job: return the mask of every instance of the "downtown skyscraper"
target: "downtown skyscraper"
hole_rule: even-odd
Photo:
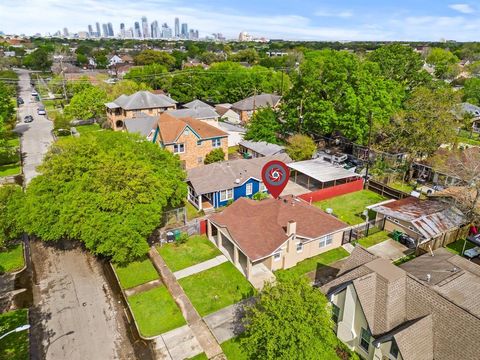
[[[178,17],[176,17],[175,20],[174,28],[174,32],[175,38],[179,38],[180,36],[180,21]]]
[[[143,38],[150,38],[149,26],[148,24],[147,17],[143,16],[141,19],[142,24]]]

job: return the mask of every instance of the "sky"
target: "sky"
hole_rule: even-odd
[[[381,40],[418,41],[438,41],[442,39],[448,39],[460,41],[472,41],[479,40],[480,28],[480,1],[464,2],[437,0],[341,0],[331,1],[316,0],[207,0],[201,1],[187,0],[0,0],[0,30],[8,34],[18,34],[53,33],[66,27],[71,32],[86,31],[89,24],[112,22],[115,32],[119,32],[119,24],[123,22],[128,29],[143,16],[147,16],[149,22],[157,19],[160,24],[166,22],[173,28],[174,18],[178,16],[181,22],[187,22],[190,28],[198,29],[201,36],[221,32],[229,38],[237,38],[240,31],[245,31],[257,37],[292,40]]]

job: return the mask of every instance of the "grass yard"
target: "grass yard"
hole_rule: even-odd
[[[378,231],[366,237],[360,239],[356,242],[366,248],[370,247],[377,244],[387,240],[388,238],[389,240],[389,233],[385,231]]]
[[[8,164],[6,165],[1,165],[0,168],[0,177],[10,176],[20,174],[21,172],[21,168],[20,164]]]
[[[460,255],[462,251],[464,246],[465,240],[461,239],[462,240],[458,240],[452,243],[447,245],[446,248],[449,251],[455,254]],[[476,245],[470,242],[471,241],[466,241],[465,248],[465,250],[467,250],[476,246]]]
[[[317,266],[326,266],[348,256],[349,254],[344,248],[338,247],[316,256],[302,261],[295,266],[291,268],[284,270],[278,270],[274,273],[279,277],[292,277],[296,279],[308,273],[317,269]]]
[[[341,220],[351,225],[358,224],[365,221],[365,219],[362,214],[366,207],[367,206],[386,200],[386,198],[369,190],[362,190],[356,192],[339,196],[329,199],[314,203],[314,205],[323,209],[324,210],[328,208],[333,209],[333,213]]]
[[[7,360],[29,360],[29,330],[16,333],[13,333],[0,340],[0,359]],[[0,315],[0,334],[3,334],[20,326],[28,324],[28,309],[21,309],[14,311],[8,312]]]
[[[228,147],[228,154],[230,155],[238,153],[239,149],[239,146],[237,145],[235,146]]]
[[[398,266],[411,260],[415,258],[417,256],[414,254],[409,254],[411,255],[407,255],[393,262],[393,264]]]
[[[138,294],[133,295],[127,298],[133,312],[141,334],[145,337],[150,337],[158,335],[181,326],[186,323],[181,312],[168,291],[164,285]]]
[[[8,139],[7,141],[7,145],[13,147],[19,147],[20,145],[20,138],[19,136],[15,136],[13,137]]]
[[[475,146],[480,146],[480,137],[478,134],[474,133],[472,134],[468,131],[461,129],[457,137],[457,138],[458,143],[463,143]]]
[[[201,353],[189,359],[190,360],[208,360],[208,358],[205,353]]]
[[[136,261],[132,262],[126,266],[122,267],[115,265],[114,266],[115,271],[119,279],[122,288],[126,289],[134,287],[148,282],[159,278],[159,275],[149,258],[140,261]]]
[[[75,127],[78,132],[82,135],[93,132],[100,131],[102,130],[98,124],[93,124],[89,125],[83,125],[77,126]]]
[[[396,180],[398,181],[394,181],[388,184],[388,186],[406,193],[409,194],[415,189],[415,188],[416,187],[411,184],[406,183],[402,181]]]
[[[213,258],[221,254],[217,247],[204,236],[195,235],[190,237],[186,243],[182,244],[172,243],[161,246],[157,246],[157,250],[165,261],[172,272],[178,271]]]
[[[0,273],[10,272],[14,272],[19,270],[24,267],[23,244],[22,243],[9,247],[8,247],[6,251],[0,251]]]
[[[187,218],[189,221],[194,219],[205,215],[203,211],[198,211],[188,200],[185,204],[185,206],[187,213]]]
[[[228,261],[215,267],[179,280],[180,284],[191,301],[201,316],[207,315],[239,301],[243,299],[254,295],[254,289],[242,274]]]
[[[228,360],[247,360],[247,356],[242,349],[240,342],[240,337],[235,337],[221,344],[221,347]]]

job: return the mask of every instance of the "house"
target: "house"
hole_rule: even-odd
[[[231,109],[237,113],[240,117],[241,122],[246,123],[250,120],[254,113],[257,109],[271,107],[269,108],[275,109],[280,105],[281,96],[270,94],[263,93],[261,94],[252,96],[237,102],[232,105]]]
[[[148,140],[153,142],[156,131],[158,124],[158,116],[150,116],[142,113],[137,116],[139,117],[124,119],[124,127],[127,132],[131,133],[135,133],[139,134],[144,137]]]
[[[471,117],[472,127],[472,131],[476,133],[480,133],[480,107],[477,106],[469,103],[462,103],[461,107],[463,114],[465,114],[470,117]]]
[[[109,60],[108,68],[109,67],[113,67],[115,66],[123,63],[123,60],[117,55],[113,55]]]
[[[235,125],[230,123],[224,122],[218,122],[218,127],[224,131],[228,133],[228,146],[231,147],[239,145],[239,143],[243,141],[244,136],[246,132],[245,128],[239,125]]]
[[[169,109],[176,109],[176,101],[165,95],[154,94],[148,91],[139,91],[131,95],[122,95],[113,101],[105,104],[107,111],[107,120],[112,128],[115,130],[124,130],[124,120],[127,118],[134,118],[136,114],[142,113],[153,116],[158,115]]]
[[[207,232],[210,239],[254,285],[256,274],[269,273],[274,270],[285,269],[295,266],[300,261],[341,246],[344,232],[350,228],[347,224],[296,197],[290,195],[276,199],[268,199],[257,201],[245,198],[241,198],[229,206],[224,210],[209,217],[207,223]]]
[[[239,143],[239,152],[243,154],[245,157],[249,157],[254,158],[273,155],[278,154],[285,153],[285,147],[276,144],[272,144],[264,141],[260,142],[257,142],[245,140]]]
[[[336,278],[320,288],[330,301],[335,329],[338,338],[365,359],[434,360],[478,359],[478,335],[480,331],[480,267],[469,261],[442,248],[413,259],[397,267],[386,259],[378,258],[361,246],[357,246],[349,257],[344,261]]]
[[[212,110],[214,110],[216,109],[212,106],[200,100],[196,99],[183,105],[183,107],[189,109],[208,108]]]
[[[465,218],[463,214],[455,207],[447,203],[433,200],[422,200],[415,197],[408,197],[403,199],[394,201],[388,201],[372,207],[371,210],[377,212],[376,219],[377,223],[383,222],[383,229],[390,232],[396,230],[404,233],[417,241],[417,246],[421,246],[424,250],[435,249],[446,245],[457,240],[464,232]]]
[[[219,116],[212,107],[199,107],[197,108],[190,108],[171,110],[168,111],[169,115],[178,118],[190,117],[199,120],[203,121],[213,126],[218,127],[218,122]]]
[[[292,160],[285,154],[279,155],[249,160],[245,159],[215,163],[197,167],[188,171],[187,179],[188,189],[188,200],[199,210],[206,210],[226,206],[229,201],[234,201],[242,197],[251,197],[258,192],[268,192],[263,184],[261,172],[264,165],[271,160],[278,160],[289,163]]]
[[[215,106],[215,110],[219,115],[221,120],[232,124],[241,124],[240,115],[231,109],[232,105],[227,103],[225,104],[219,104]]]
[[[179,156],[184,168],[188,170],[203,164],[206,156],[213,150],[221,148],[225,154],[225,160],[228,153],[228,134],[221,130],[202,121],[189,117],[181,118],[177,118],[166,112],[159,116],[153,142],[157,143],[164,148]]]

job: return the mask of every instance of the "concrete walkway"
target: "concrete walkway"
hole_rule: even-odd
[[[154,346],[155,358],[159,360],[182,360],[191,358],[203,352],[203,350],[189,326],[185,325],[158,336],[154,341]]]
[[[203,262],[175,272],[173,274],[177,280],[184,278],[189,276],[209,269],[217,266],[229,260],[223,255],[220,255],[214,258]]]
[[[163,283],[160,279],[156,279],[151,281],[144,284],[139,285],[132,288],[126,289],[125,292],[126,295],[129,296],[150,290],[159,286]]]
[[[392,239],[387,239],[387,240],[377,244],[368,248],[368,251],[379,257],[389,260],[394,261],[412,253],[413,251],[402,244]]]
[[[352,253],[355,247],[350,243],[345,243],[347,244],[343,244],[342,247],[350,254]]]
[[[181,310],[183,315],[195,337],[209,359],[213,358],[220,359],[224,357],[223,352],[218,342],[212,334],[205,322],[202,319],[185,293],[177,281],[174,275],[170,270],[154,246],[152,246],[149,251],[149,255],[155,267],[160,274],[163,281],[170,293]]]

